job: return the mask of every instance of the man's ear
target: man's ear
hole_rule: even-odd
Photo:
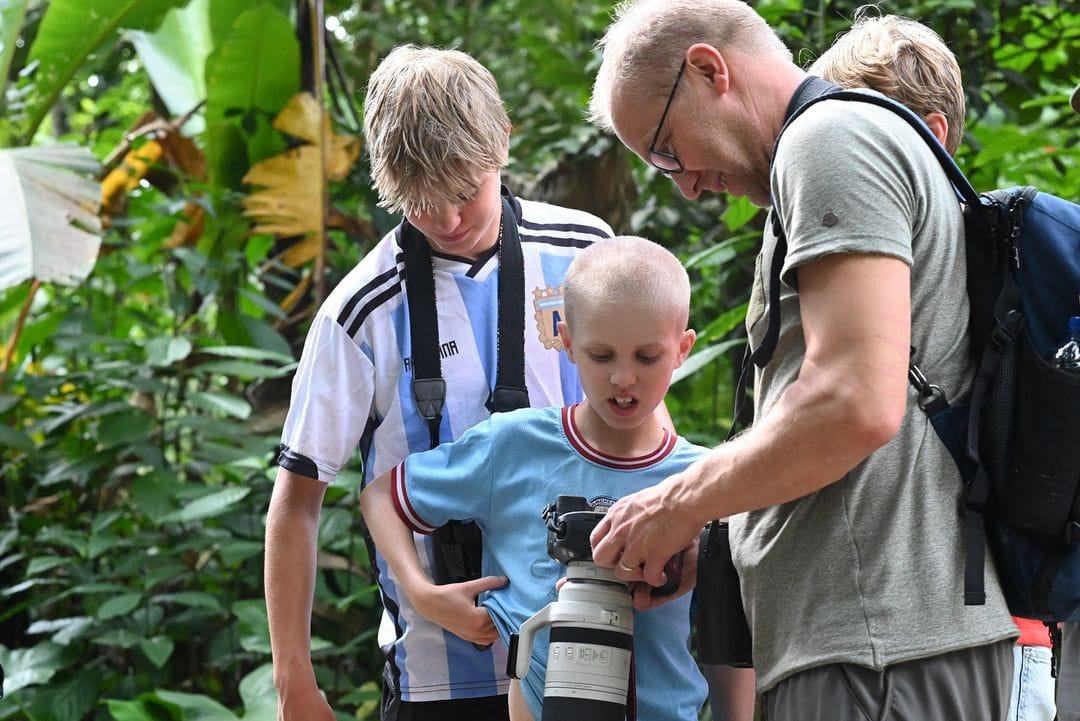
[[[575,362],[572,345],[572,339],[568,325],[565,321],[560,320],[558,324],[558,333],[568,357],[571,362]]]
[[[726,93],[730,87],[730,68],[723,56],[717,48],[706,43],[695,43],[686,50],[687,74],[691,76],[696,75],[704,76],[709,82],[713,90],[720,94]]]
[[[944,147],[948,133],[949,125],[947,117],[943,113],[937,112],[932,112],[924,117],[924,120],[931,131]]]
[[[679,353],[675,368],[680,367],[689,355],[696,340],[696,335],[695,331],[691,329],[687,329],[683,333],[680,339],[679,346]]]

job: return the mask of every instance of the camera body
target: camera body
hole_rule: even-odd
[[[550,626],[542,721],[624,721],[628,697],[633,693],[631,682],[631,663],[633,643],[633,603],[627,585],[615,578],[611,570],[593,564],[589,534],[605,514],[591,509],[584,497],[560,496],[544,512],[548,530],[547,548],[549,556],[567,566],[566,582],[559,590],[557,600],[527,620],[511,638],[507,674],[519,679],[527,675],[534,637],[542,627]]]

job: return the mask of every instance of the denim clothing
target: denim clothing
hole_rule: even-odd
[[[1051,662],[1052,652],[1049,647],[1015,645],[1014,650],[1014,672],[1012,693],[1007,721],[1054,721],[1056,712],[1054,696],[1055,692],[1055,681],[1051,674]]]

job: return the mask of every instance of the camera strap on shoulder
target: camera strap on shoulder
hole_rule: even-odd
[[[439,444],[441,419],[446,395],[446,383],[441,370],[437,304],[431,248],[421,232],[405,220],[402,225],[402,243],[405,253],[406,292],[409,316],[413,374],[412,389],[418,412],[428,423],[432,449]],[[486,403],[490,412],[501,412],[529,406],[529,399],[525,381],[524,356],[524,264],[515,214],[508,199],[503,196],[498,246],[499,264],[497,322],[497,371],[495,387]]]

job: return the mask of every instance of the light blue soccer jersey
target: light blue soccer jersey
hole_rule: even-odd
[[[400,463],[408,454],[430,448],[428,423],[418,415],[411,391],[411,343],[405,285],[404,256],[397,229],[384,237],[331,293],[313,320],[293,383],[290,409],[284,426],[279,464],[291,471],[329,483],[360,452],[365,483]],[[613,234],[609,226],[588,213],[511,197],[523,254],[525,277],[525,371],[530,403],[537,407],[575,403],[583,397],[576,372],[558,343],[556,325],[562,313],[562,284],[568,266],[580,250]],[[476,261],[433,252],[442,371],[448,385],[440,439],[450,441],[490,414],[485,405],[496,376],[498,256],[495,248]],[[390,681],[399,687],[402,701],[419,702],[488,696],[506,692],[509,682],[505,674],[506,648],[501,642],[484,652],[420,617],[404,597],[380,554],[373,558],[385,610],[378,640],[387,660]],[[431,539],[417,534],[414,541],[423,564],[430,574]]]
[[[546,554],[547,528],[540,514],[560,495],[584,496],[594,508],[610,506],[619,498],[655,484],[687,467],[706,450],[670,434],[652,454],[635,458],[617,458],[592,449],[577,432],[571,408],[534,408],[498,414],[463,434],[457,441],[411,457],[392,471],[392,497],[401,518],[417,532],[426,533],[452,519],[472,519],[483,529],[483,575],[504,575],[510,580],[506,587],[488,593],[481,603],[489,610],[504,642],[523,622],[556,598],[555,583],[566,569]],[[634,647],[637,687],[638,717],[650,721],[695,721],[706,696],[706,684],[689,649],[690,595],[634,616]],[[535,719],[540,719],[547,654],[547,632],[536,635],[528,677],[521,680],[525,698]]]

